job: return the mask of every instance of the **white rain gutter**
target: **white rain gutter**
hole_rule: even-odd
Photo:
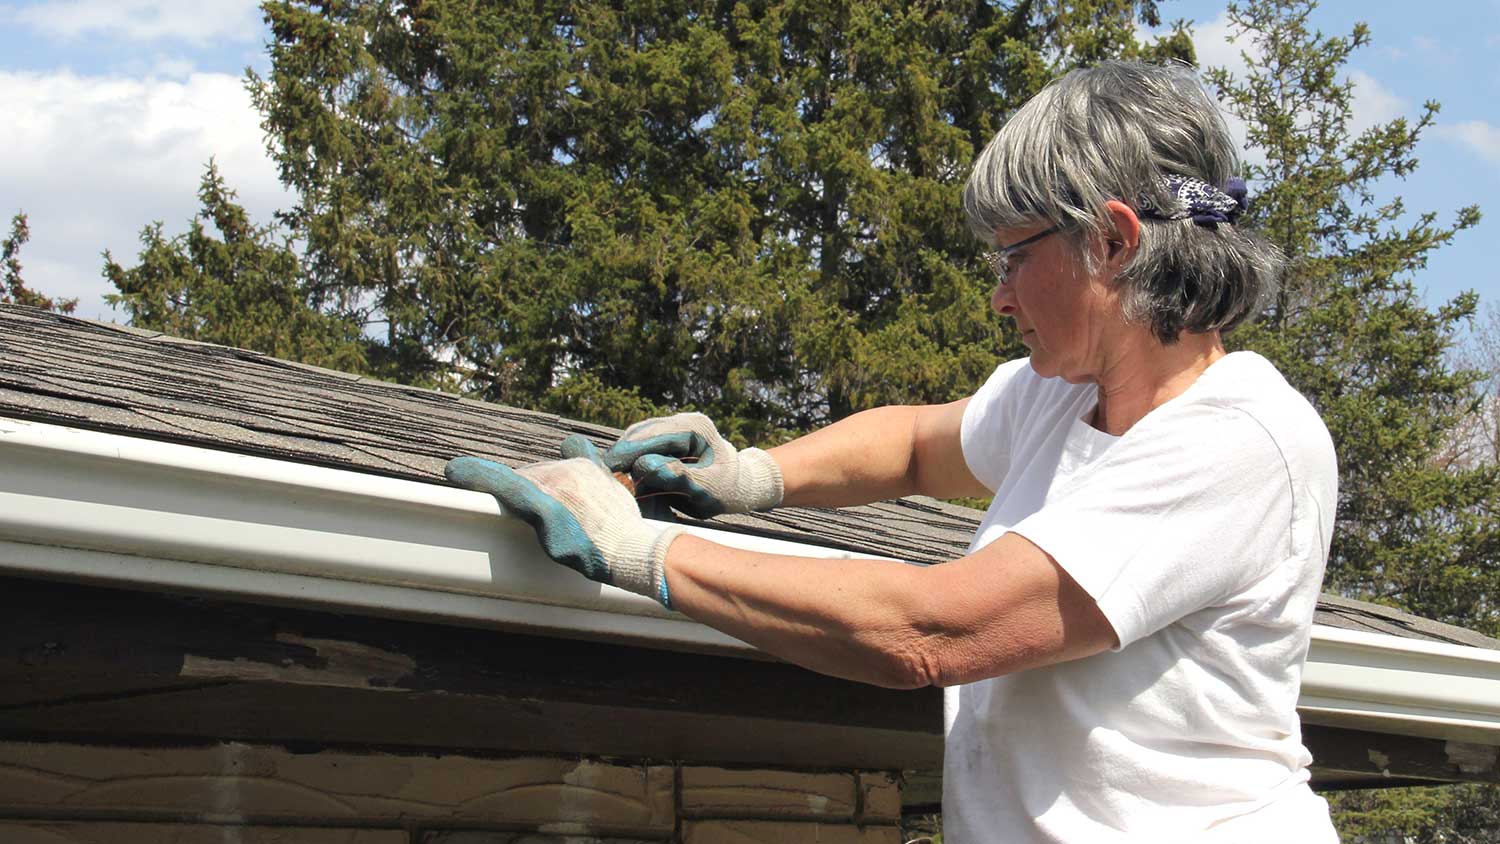
[[[545,558],[525,524],[501,517],[497,503],[489,495],[442,486],[0,417],[0,569],[43,576],[191,591],[518,628],[572,636],[596,636],[750,656],[754,648],[631,593],[590,582]],[[1306,721],[1500,744],[1500,652],[1315,626],[1299,706]],[[857,556],[840,550],[700,528],[689,531],[733,547],[822,558]]]
[[[1500,651],[1315,625],[1297,709],[1306,723],[1423,736],[1492,745],[1500,744]]]
[[[565,634],[604,636],[716,650],[754,652],[752,647],[665,609],[651,599],[589,581],[545,558],[529,527],[517,519],[504,519],[493,496],[455,488],[0,417],[0,568],[77,579],[356,608],[394,615],[454,619]],[[689,526],[688,531],[740,548],[823,557],[851,557],[850,553]]]

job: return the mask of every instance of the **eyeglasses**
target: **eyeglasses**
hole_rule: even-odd
[[[1063,226],[1059,224],[1012,244],[1000,248],[994,251],[985,253],[981,256],[996,276],[999,285],[1004,286],[1007,282],[1010,256],[1017,250],[1034,243],[1061,230]]]

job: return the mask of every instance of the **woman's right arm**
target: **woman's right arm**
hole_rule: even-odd
[[[973,475],[963,456],[959,434],[968,398],[947,404],[918,406],[888,406],[862,412],[769,451],[782,471],[784,490],[783,506],[851,506],[916,494],[937,498],[980,497],[992,494]]]

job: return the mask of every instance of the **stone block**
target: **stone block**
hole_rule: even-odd
[[[851,824],[801,823],[774,821],[744,821],[705,820],[685,822],[683,830],[683,844],[901,844],[899,828],[894,826],[872,826],[858,827]]]
[[[770,770],[745,770],[692,766],[682,768],[681,806],[685,815],[698,817],[763,815],[814,818],[851,818],[855,807],[855,776],[843,773],[817,774]]]
[[[900,783],[892,774],[885,772],[866,772],[859,773],[859,787],[863,796],[863,814],[860,820],[876,820],[892,822],[899,822],[902,808],[902,796]]]
[[[238,844],[407,844],[407,834],[400,830],[307,828],[303,827],[231,826],[188,824],[63,821],[0,821],[0,840],[7,844],[168,844],[224,844],[229,841]]]
[[[231,743],[199,748],[128,748],[46,743],[0,743],[0,808],[32,810],[58,806],[99,811],[168,811],[211,820],[285,818],[473,821],[534,825],[564,824],[581,833],[594,827],[669,832],[674,826],[673,771],[670,766],[617,765],[598,761],[539,757],[496,759],[455,756],[412,756],[334,752],[294,754],[280,748]]]

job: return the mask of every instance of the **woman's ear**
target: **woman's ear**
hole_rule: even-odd
[[[1141,224],[1134,210],[1120,200],[1108,200],[1105,206],[1112,232],[1107,237],[1106,261],[1115,269],[1120,268],[1134,256],[1139,246]]]

